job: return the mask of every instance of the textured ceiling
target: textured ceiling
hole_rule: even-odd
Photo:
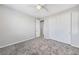
[[[75,6],[77,5],[71,4],[45,4],[45,7],[49,10],[47,11],[44,9],[39,10],[35,7],[38,5],[34,4],[6,4],[6,6],[7,6],[14,9],[25,13],[31,16],[37,17],[40,18],[46,16],[50,16],[48,15],[54,14],[60,12],[64,10],[66,10]]]

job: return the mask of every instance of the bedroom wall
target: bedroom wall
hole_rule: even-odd
[[[12,9],[8,8],[4,6],[1,6],[0,4],[0,48],[6,46],[20,42],[34,38],[35,38],[35,18],[27,15],[28,14],[24,14],[16,11]]]

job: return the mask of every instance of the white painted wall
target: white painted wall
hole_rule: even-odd
[[[44,24],[47,26],[45,26],[46,30],[45,28],[45,34],[46,36],[44,37],[49,36],[49,38],[55,40],[66,43],[70,44],[71,40],[70,42],[71,38],[70,34],[71,36],[71,30],[70,32],[71,28],[70,25],[71,27],[70,23],[71,25],[71,12],[63,12],[65,13],[60,13],[56,15],[52,16],[50,16],[46,19]],[[49,29],[48,30],[48,28],[49,28]]]
[[[34,38],[35,38],[35,18],[34,18],[22,13],[20,13],[12,9],[6,8],[8,7],[0,6],[0,47],[2,47],[13,44],[19,42]]]

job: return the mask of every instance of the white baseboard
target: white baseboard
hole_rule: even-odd
[[[23,40],[16,42],[12,43],[2,46],[0,46],[0,48],[2,48],[10,46],[16,44],[29,40],[36,38],[34,37],[30,38],[27,38]]]
[[[46,38],[49,39],[54,40],[59,42],[71,45],[70,43],[64,42],[61,41],[56,38]]]
[[[75,45],[71,44],[71,46],[78,48],[79,48],[79,45],[77,45],[73,44]]]
[[[74,45],[71,43],[62,42],[55,38],[46,38],[49,39],[53,40],[63,43],[68,44],[74,47],[79,48],[79,45],[74,44]]]

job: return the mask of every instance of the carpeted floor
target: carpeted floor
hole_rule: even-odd
[[[53,40],[49,39],[37,38],[36,39],[32,39],[24,42],[13,45],[3,48],[0,49],[0,55],[79,55],[79,48],[74,47],[70,45],[63,43]]]

